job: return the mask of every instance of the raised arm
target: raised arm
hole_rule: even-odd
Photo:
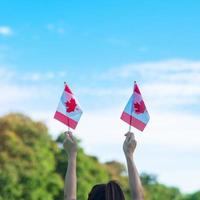
[[[125,134],[126,138],[123,145],[123,148],[125,155],[127,163],[128,170],[129,182],[131,194],[132,200],[144,200],[143,190],[139,175],[136,168],[133,157],[133,154],[137,144],[133,133],[129,132]]]
[[[64,195],[64,200],[76,200],[76,189],[77,185],[76,168],[76,164],[77,148],[77,144],[75,138],[73,137],[71,132],[65,132],[66,136],[66,137],[64,141],[64,145],[63,143],[64,148],[68,155],[68,163],[67,170],[65,178]]]

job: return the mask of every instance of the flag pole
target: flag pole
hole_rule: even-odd
[[[127,132],[131,132],[131,125],[129,125],[129,131]],[[130,119],[130,121],[131,121],[131,120]]]
[[[67,122],[68,126],[68,132],[70,132],[69,122],[69,118],[67,118],[68,122],[67,120],[68,124]],[[64,82],[64,89],[66,85],[66,82]]]
[[[131,115],[130,119],[129,130],[127,131],[131,132],[131,128],[132,118],[133,108],[134,104],[133,106],[134,100],[134,98],[132,103],[131,110]],[[134,81],[134,85],[133,92],[134,93],[136,81]],[[133,95],[133,97],[134,97],[134,96]]]
[[[70,127],[68,125],[68,132],[70,132]],[[68,120],[69,122],[69,119]]]

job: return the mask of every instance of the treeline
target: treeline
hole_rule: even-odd
[[[0,200],[63,200],[63,196],[64,178],[67,166],[67,156],[61,147],[64,137],[63,133],[58,137],[56,141],[52,140],[47,128],[43,123],[33,121],[28,117],[21,114],[10,114],[0,118]],[[121,185],[126,196],[126,200],[130,200],[130,193],[128,185],[128,179],[126,175],[126,169],[124,165],[116,161],[113,161],[105,163],[100,163],[96,157],[85,154],[83,149],[79,147],[77,166],[78,186],[78,200],[87,200],[88,194],[93,185],[99,183],[106,182],[111,179],[117,180]],[[183,195],[178,188],[168,187],[162,184],[158,183],[155,176],[142,173],[141,177],[145,192],[145,200],[200,200],[200,191],[193,194]]]

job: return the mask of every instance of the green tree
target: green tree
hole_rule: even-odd
[[[21,114],[10,114],[1,118],[0,119],[0,188],[0,199],[5,200],[14,200],[18,199],[23,200],[53,200],[54,198],[60,191],[63,186],[63,181],[59,175],[55,171],[55,166],[56,166],[54,154],[59,150],[48,134],[47,128],[42,123],[33,121],[29,118]]]
[[[192,194],[185,195],[181,200],[200,200],[200,191],[199,191],[197,192],[196,192]]]
[[[144,188],[145,198],[145,200],[161,200],[159,199],[166,200],[180,200],[181,198],[181,194],[178,188],[172,187],[168,187],[162,184],[158,183],[156,176],[151,174],[151,175],[144,173],[142,173],[141,176],[142,183]]]

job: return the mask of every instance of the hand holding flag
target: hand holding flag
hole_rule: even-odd
[[[132,126],[140,130],[141,131],[143,131],[150,118],[141,94],[137,84],[134,81],[134,89],[133,93],[128,102],[121,116],[121,119],[130,125],[130,127]]]
[[[72,133],[73,132],[68,131],[64,132],[65,134],[65,139],[63,143],[63,146],[65,150],[69,156],[77,153],[77,149],[78,147],[77,142],[75,138],[72,134]]]
[[[68,86],[69,85],[65,84],[65,87],[56,111],[54,117],[54,118],[68,126],[70,128],[71,128],[75,129],[82,114],[82,111],[75,98],[72,92]]]

